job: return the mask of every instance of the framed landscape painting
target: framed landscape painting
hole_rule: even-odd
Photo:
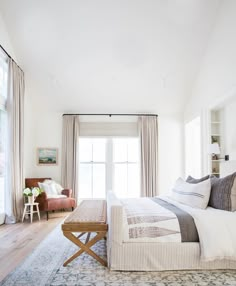
[[[58,163],[58,149],[56,148],[37,148],[37,165],[45,166],[52,165],[57,165]]]

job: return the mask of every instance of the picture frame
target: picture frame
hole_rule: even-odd
[[[50,148],[44,147],[41,147],[37,148],[37,155],[36,159],[37,161],[37,165],[42,166],[54,166],[58,165],[58,148]]]

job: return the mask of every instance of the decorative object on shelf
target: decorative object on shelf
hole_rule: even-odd
[[[228,161],[229,159],[229,155],[225,155],[225,161]]]
[[[218,143],[218,138],[216,136],[212,136],[211,138],[212,144],[217,143]]]
[[[220,154],[220,148],[218,143],[214,143],[210,145],[210,154],[212,154],[212,160],[218,160],[218,156],[216,156]]]
[[[49,166],[58,165],[58,149],[56,148],[37,148],[37,165],[45,166]]]
[[[33,202],[34,204],[35,197],[36,197],[43,192],[42,191],[40,188],[36,187],[35,187],[31,189],[29,188],[25,188],[23,192],[24,196],[26,196],[28,200],[28,203],[32,204]]]

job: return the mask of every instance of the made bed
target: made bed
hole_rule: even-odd
[[[136,271],[152,271],[194,269],[236,269],[236,213],[227,211],[220,210],[209,207],[205,209],[194,208],[178,202],[169,196],[163,196],[156,198],[144,198],[119,200],[113,193],[109,193],[107,200],[108,210],[108,236],[107,245],[108,265],[111,270]],[[189,217],[184,223],[183,213],[187,213],[193,220],[197,230],[197,235]],[[155,213],[160,219],[153,218]],[[158,210],[154,210],[156,205]],[[186,233],[181,235],[181,231]]]

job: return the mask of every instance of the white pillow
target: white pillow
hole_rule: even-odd
[[[60,195],[61,195],[62,190],[64,189],[61,185],[56,182],[52,180],[47,179],[43,181],[45,182],[43,183],[50,184],[48,185],[54,184],[56,189],[57,194]]]
[[[57,194],[60,195],[61,195],[61,193],[64,188],[59,184],[55,182],[55,187],[57,191]]]
[[[210,179],[204,181],[196,184],[192,184],[185,182],[182,178],[178,178],[173,188],[171,193],[171,197],[175,200],[181,203],[188,205],[192,207],[204,209],[207,207],[210,196],[211,187],[211,183]]]
[[[39,188],[43,190],[47,195],[57,195],[57,191],[55,186],[54,184],[50,184],[42,183],[38,182]]]

